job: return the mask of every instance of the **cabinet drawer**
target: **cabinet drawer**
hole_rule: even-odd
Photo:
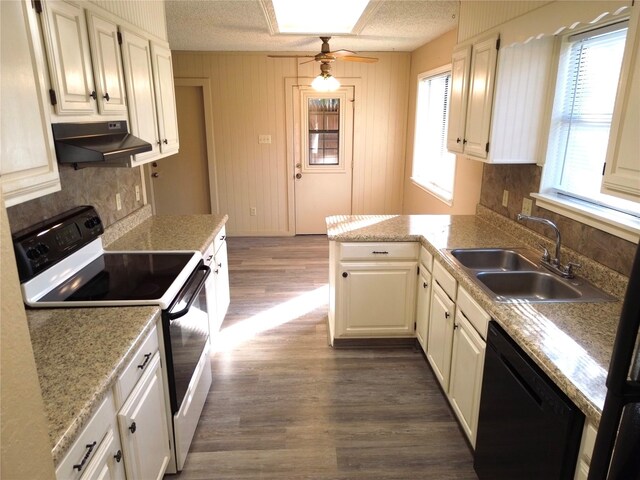
[[[448,272],[443,267],[438,260],[434,260],[433,269],[433,278],[441,287],[448,296],[454,301],[456,300],[456,292],[457,282],[453,276]]]
[[[420,263],[430,272],[432,271],[433,265],[433,258],[432,254],[428,251],[426,249],[423,245],[420,248]]]
[[[103,401],[71,447],[68,453],[61,462],[56,470],[56,477],[60,480],[74,480],[79,478],[83,475],[94,458],[103,440],[110,430],[117,431],[115,428],[115,409],[112,395],[109,393]],[[79,466],[79,470],[73,466]]]
[[[464,288],[458,286],[457,305],[464,315],[484,340],[486,341],[488,324],[490,317],[488,313],[483,310]]]
[[[207,248],[204,254],[203,253],[203,258],[205,265],[210,266],[213,262],[214,257],[215,253],[215,239]]]
[[[418,256],[418,250],[419,244],[415,242],[386,242],[382,243],[372,242],[365,242],[361,243],[342,243],[341,246],[340,256],[341,260],[394,260],[416,260]]]
[[[118,379],[115,386],[116,399],[116,403],[119,409],[126,400],[136,384],[143,374],[150,362],[152,357],[158,350],[158,337],[157,328],[155,325],[149,334],[126,367]]]
[[[226,226],[223,225],[221,229],[216,235],[213,242],[214,249],[214,253],[218,252],[223,243],[226,239]]]

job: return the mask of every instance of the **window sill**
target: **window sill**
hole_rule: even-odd
[[[424,184],[418,179],[415,177],[411,177],[411,182],[416,186],[425,192],[431,195],[448,206],[453,207],[453,198],[448,198],[442,194],[428,186]]]
[[[640,238],[640,220],[639,218],[602,207],[571,199],[554,194],[532,193],[531,196],[536,199],[536,205],[580,222],[618,237],[637,244]]]

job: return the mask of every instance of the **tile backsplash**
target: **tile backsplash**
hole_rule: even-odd
[[[79,205],[93,205],[101,217],[105,227],[110,225],[135,211],[143,206],[142,199],[137,202],[135,194],[136,185],[141,186],[140,168],[108,168],[92,167],[76,170],[69,166],[59,165],[60,178],[62,187],[61,191],[14,206],[7,209],[11,231],[15,232],[57,214]],[[119,192],[121,197],[122,209],[117,211],[115,196]]]
[[[624,275],[629,276],[637,245],[633,243],[537,206],[533,203],[532,215],[543,217],[555,222],[562,234],[562,243],[574,250]],[[531,198],[530,193],[539,191],[542,168],[536,165],[498,165],[484,164],[480,204],[510,219],[515,219],[516,215],[521,212],[523,197]],[[526,227],[550,238],[555,238],[549,228],[539,224],[528,222]],[[509,190],[508,207],[502,207],[503,189]]]

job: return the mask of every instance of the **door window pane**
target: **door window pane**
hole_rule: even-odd
[[[308,156],[309,165],[339,165],[339,137],[340,115],[340,99],[336,98],[309,98],[308,103],[308,145],[309,149]]]

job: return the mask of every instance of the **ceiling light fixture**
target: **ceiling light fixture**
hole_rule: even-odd
[[[321,68],[321,73],[312,81],[311,85],[314,90],[324,92],[331,92],[337,90],[340,86],[340,82],[334,77],[330,73],[331,64],[323,62],[320,66]]]

